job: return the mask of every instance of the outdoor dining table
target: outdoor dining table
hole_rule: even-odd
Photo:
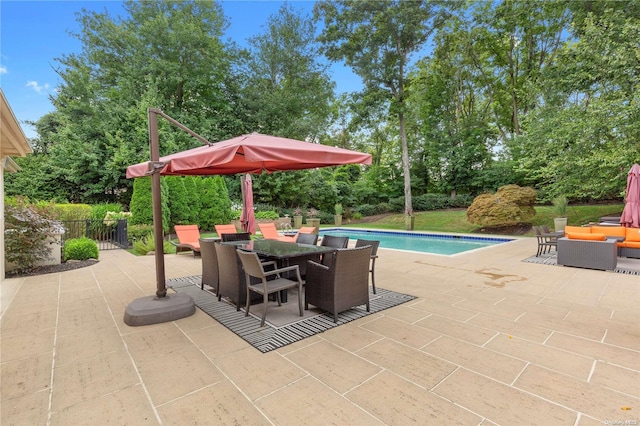
[[[246,251],[254,252],[262,258],[276,261],[279,268],[289,266],[291,259],[308,257],[314,255],[319,255],[333,252],[337,250],[335,247],[320,246],[275,240],[263,239],[255,239],[257,240],[225,242],[221,243],[227,245],[235,245],[240,249]],[[281,301],[287,302],[287,295],[285,290],[281,295]]]

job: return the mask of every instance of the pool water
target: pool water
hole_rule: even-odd
[[[513,239],[492,237],[474,237],[451,234],[433,234],[413,232],[391,231],[376,231],[355,229],[335,228],[320,229],[320,235],[348,236],[350,241],[354,241],[358,239],[367,239],[380,241],[380,247],[384,248],[404,250],[436,254],[451,255],[511,241]]]

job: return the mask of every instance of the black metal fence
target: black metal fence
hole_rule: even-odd
[[[97,242],[99,250],[121,249],[125,249],[129,247],[127,227],[127,219],[120,219],[118,220],[84,220],[62,221],[65,232],[62,236],[62,247],[66,240],[77,238],[86,237],[91,239]]]

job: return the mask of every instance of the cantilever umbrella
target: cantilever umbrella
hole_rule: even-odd
[[[620,219],[620,224],[626,227],[640,228],[640,165],[634,164],[628,173],[626,193],[626,203]]]
[[[171,297],[167,297],[164,266],[160,175],[224,175],[306,169],[347,164],[371,164],[371,155],[329,146],[255,133],[241,136],[221,142],[211,143],[158,109],[149,108],[148,114],[151,161],[129,166],[126,172],[128,178],[152,176],[152,193],[157,286],[156,296],[139,298],[131,302],[125,310],[125,323],[129,325],[144,325],[173,320],[193,314],[196,306],[190,297],[180,297],[180,293]],[[159,140],[157,120],[158,115],[199,140],[206,145],[163,157],[159,157]]]

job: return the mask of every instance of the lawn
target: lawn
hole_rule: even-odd
[[[423,212],[417,212],[415,216],[414,231],[431,231],[461,233],[476,233],[480,227],[470,223],[466,219],[466,209],[454,209],[452,210],[442,210]],[[623,204],[597,204],[593,205],[582,205],[568,206],[568,224],[578,226],[598,221],[601,216],[619,215],[624,208]],[[371,221],[367,220],[349,223],[343,223],[343,226],[377,229],[394,229],[401,230],[405,229],[403,214],[382,215],[379,219]],[[553,229],[554,215],[552,206],[535,206],[536,215],[532,220],[532,225],[547,225]],[[533,231],[529,231],[526,235],[533,235]]]

